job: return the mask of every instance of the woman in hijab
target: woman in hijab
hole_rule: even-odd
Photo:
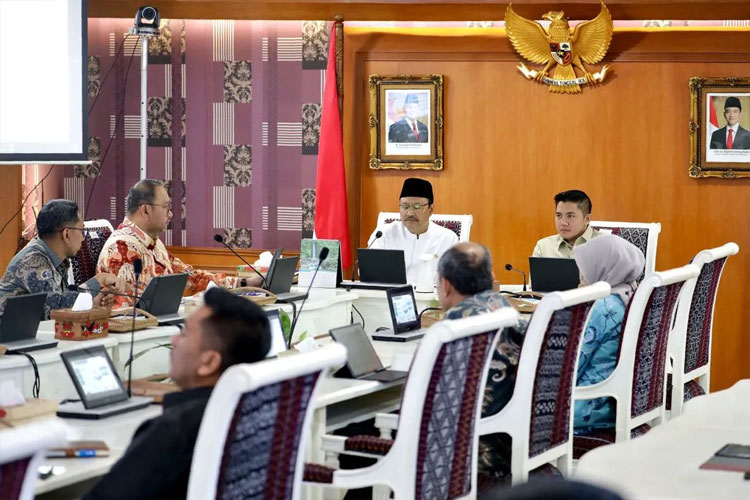
[[[577,374],[577,386],[584,386],[598,383],[610,376],[616,365],[621,337],[621,330],[626,308],[637,286],[637,280],[643,271],[645,263],[645,256],[636,246],[619,237],[608,234],[603,234],[582,245],[575,247],[573,255],[582,277],[582,284],[592,284],[601,280],[609,283],[612,289],[610,296],[597,300],[593,305],[582,343]],[[574,428],[576,434],[589,434],[598,429],[615,427],[615,401],[611,398],[597,398],[588,400],[575,401]]]

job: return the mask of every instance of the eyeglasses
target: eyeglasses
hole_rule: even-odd
[[[172,203],[167,203],[163,205],[151,203],[145,203],[145,205],[147,205],[159,207],[166,209],[167,211],[171,211],[172,209]]]
[[[81,231],[82,234],[84,238],[88,239],[90,237],[89,232],[85,229],[87,228],[82,228],[71,226],[65,226],[59,231],[61,232],[65,230],[66,229],[72,230]]]
[[[400,202],[399,207],[401,211],[409,211],[407,210],[411,209],[414,211],[418,211],[431,205],[431,203],[424,204],[422,203],[406,204],[408,203],[401,203]]]

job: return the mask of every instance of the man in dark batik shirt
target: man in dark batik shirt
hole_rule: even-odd
[[[510,303],[500,294],[492,290],[493,279],[490,253],[485,247],[476,243],[466,242],[456,244],[443,254],[438,263],[438,280],[437,295],[442,308],[446,311],[445,319],[452,320],[491,312],[504,307],[510,307]],[[491,362],[482,407],[482,416],[494,415],[506,405],[513,393],[518,362],[527,322],[521,319],[516,327],[502,329]],[[478,469],[481,481],[494,483],[508,480],[510,472],[511,440],[507,434],[495,434],[480,437]]]
[[[69,259],[78,252],[84,239],[84,223],[80,216],[77,204],[71,200],[50,200],[40,211],[37,218],[37,237],[33,238],[10,262],[0,281],[0,317],[3,313],[8,297],[26,294],[47,293],[45,308],[45,318],[49,318],[50,310],[72,307],[80,292],[68,290],[68,271],[70,267]],[[94,297],[94,305],[107,307],[112,305],[113,295],[106,292],[126,293],[130,290],[123,280],[109,274],[100,273],[81,286],[88,289]]]
[[[216,286],[204,294],[204,305],[189,316],[180,332],[171,338],[170,377],[182,390],[164,395],[163,414],[142,424],[137,430],[126,452],[107,474],[98,481],[91,491],[83,496],[83,500],[165,500],[186,498],[193,453],[202,418],[213,388],[225,370],[235,364],[250,363],[264,359],[270,347],[271,339],[269,322],[264,311],[251,301]]]

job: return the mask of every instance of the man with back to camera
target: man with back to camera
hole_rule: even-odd
[[[592,206],[591,201],[584,191],[577,190],[559,192],[554,198],[555,204],[555,223],[558,234],[543,238],[538,241],[531,256],[536,257],[572,258],[573,248],[586,242],[601,234],[590,226]]]
[[[441,308],[446,311],[444,319],[450,320],[485,314],[510,305],[506,298],[492,289],[493,277],[490,252],[483,245],[471,242],[463,242],[455,245],[445,252],[439,260],[437,294]],[[482,405],[482,416],[494,415],[504,408],[513,394],[518,362],[527,324],[526,319],[520,319],[518,325],[502,329],[491,360]],[[510,478],[511,441],[508,435],[503,433],[481,436],[479,440],[478,466],[479,484],[505,482]]]
[[[84,222],[80,215],[77,202],[61,199],[55,199],[47,202],[39,212],[36,223],[37,235],[17,254],[12,258],[0,280],[0,316],[2,316],[8,298],[13,296],[38,293],[47,293],[44,316],[47,320],[52,309],[71,308],[80,292],[68,290],[68,272],[70,268],[70,258],[77,254],[85,238]],[[105,293],[109,291],[119,293],[129,292],[129,288],[124,281],[110,274],[100,273],[80,286],[91,291],[95,306],[111,307],[115,296]]]
[[[247,285],[258,286],[263,282],[259,276],[240,279],[222,274],[196,269],[169,253],[164,243],[159,239],[159,234],[165,231],[172,215],[170,198],[162,180],[144,179],[135,184],[129,191],[126,200],[127,216],[106,242],[100,254],[96,270],[113,274],[123,279],[133,287],[135,283],[134,261],[140,258],[142,262],[142,271],[138,284],[138,295],[142,294],[150,279],[156,276],[175,274],[184,272],[188,273],[187,289],[195,292],[205,290],[210,281],[228,288]],[[116,305],[132,304],[133,299],[126,297],[118,297],[114,300]]]
[[[271,345],[270,326],[265,312],[253,302],[220,288],[212,288],[205,293],[203,306],[189,316],[180,332],[171,338],[170,369],[169,375],[182,391],[165,394],[163,414],[140,425],[125,453],[106,475],[101,478],[88,493],[83,496],[83,500],[126,499],[186,499],[192,456],[204,411],[212,391],[224,371],[232,365],[255,362],[264,359]]]
[[[417,119],[419,112],[419,100],[417,94],[409,94],[405,97],[404,104],[404,117],[390,126],[388,134],[388,141],[398,143],[427,143],[429,138],[429,134],[427,126]]]
[[[732,96],[725,99],[724,110],[724,117],[726,121],[726,126],[712,133],[710,145],[710,149],[724,149],[745,150],[750,149],[750,132],[739,125],[741,118],[742,109],[740,100],[736,97]]]
[[[433,212],[433,191],[430,182],[417,178],[407,178],[404,182],[399,199],[400,221],[395,221],[382,228],[376,228],[368,242],[373,249],[396,249],[404,251],[407,279],[407,283],[417,283],[422,266],[427,265],[432,267],[434,272],[435,263],[420,260],[421,254],[430,254],[439,257],[449,248],[458,242],[458,237],[454,232],[430,221],[430,217]],[[383,230],[381,238],[376,238],[377,229]]]

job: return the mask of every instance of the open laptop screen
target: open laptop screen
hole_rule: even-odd
[[[60,353],[64,364],[86,409],[95,408],[112,403],[126,400],[128,396],[119,377],[116,372],[110,358],[103,346],[97,346],[78,350]]]
[[[271,357],[276,356],[281,352],[286,350],[286,343],[280,316],[278,310],[274,309],[275,310],[267,310],[266,313],[270,324],[271,340],[271,345],[266,357]]]
[[[347,350],[347,365],[353,377],[357,377],[384,369],[383,366],[375,350],[361,325],[357,323],[343,327],[335,328],[330,330],[330,334],[335,341],[345,346]]]
[[[386,293],[395,333],[404,332],[419,328],[419,317],[417,311],[415,298],[411,285],[388,289]]]
[[[0,319],[0,342],[5,343],[14,341],[31,339],[35,338],[40,321],[44,313],[44,306],[46,301],[47,293],[38,293],[34,294],[22,295],[9,297],[6,302],[4,313]]]
[[[179,273],[177,274],[165,275],[153,277],[139,299],[138,307],[156,316],[175,314],[178,312],[181,300],[187,284],[188,277],[188,273]]]

